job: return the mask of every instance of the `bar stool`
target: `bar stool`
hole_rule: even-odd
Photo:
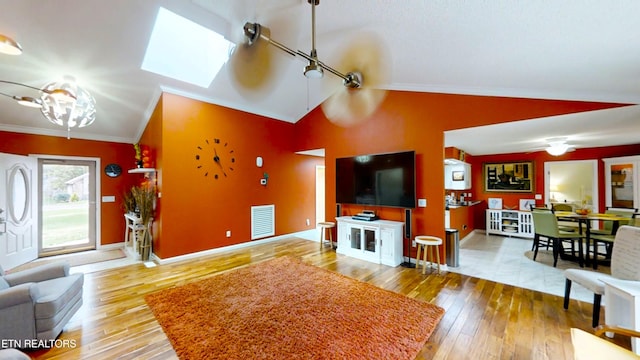
[[[416,236],[415,241],[417,248],[416,265],[417,269],[419,265],[421,249],[424,249],[423,260],[423,274],[426,274],[427,260],[429,251],[430,263],[430,267],[434,266],[433,265],[433,251],[435,247],[437,263],[437,267],[438,275],[440,272],[440,255],[439,247],[444,241],[440,238],[432,236]]]
[[[332,228],[336,226],[334,222],[320,222],[317,224],[320,228],[320,249],[322,249],[324,240],[326,240],[326,232],[328,229],[329,235],[329,241],[332,248],[333,249],[332,229]]]

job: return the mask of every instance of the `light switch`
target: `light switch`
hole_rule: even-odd
[[[540,200],[542,199],[542,195],[540,194],[535,194],[535,198],[536,200]]]
[[[104,203],[111,202],[115,202],[115,196],[103,196],[102,198],[102,202]]]
[[[426,207],[427,205],[427,203],[426,199],[418,199],[418,207]]]

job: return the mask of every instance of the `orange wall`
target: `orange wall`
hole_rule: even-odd
[[[162,119],[163,99],[161,96],[148,122],[144,132],[139,141],[145,148],[149,150],[150,165],[156,169],[155,178],[155,183],[157,195],[161,195],[163,172],[163,159],[162,144],[163,140],[162,125]],[[160,197],[156,199],[156,204],[152,226],[153,252],[157,252],[160,242],[163,236],[162,232],[163,226],[162,226],[164,218],[162,208],[163,199]],[[145,181],[144,175],[138,174],[138,181]]]
[[[129,174],[125,170],[134,167],[135,162],[133,145],[129,144],[75,139],[68,139],[61,137],[34,135],[0,131],[0,152],[22,155],[37,154],[64,156],[91,157],[100,158],[102,168],[110,163],[118,163],[123,169],[123,174],[116,178],[107,177],[104,173],[103,169],[99,169],[100,177],[100,196],[115,196],[117,201],[110,203],[100,203],[101,220],[99,227],[102,245],[117,243],[123,241],[125,228],[123,213],[122,196],[131,186],[135,181],[135,175]]]
[[[275,204],[276,235],[285,234],[315,228],[315,166],[323,163],[322,159],[294,154],[294,125],[170,94],[164,94],[140,142],[151,148],[155,165],[159,169],[158,190],[161,194],[160,207],[154,240],[154,253],[161,258],[166,258],[251,241],[250,207],[254,205]],[[230,157],[235,157],[234,170],[226,170],[228,177],[213,178],[214,172],[221,174],[213,160],[213,142],[216,137],[222,141],[217,147],[217,152],[230,167]],[[264,172],[269,173],[268,186],[259,184]],[[261,156],[265,162],[261,169],[256,166],[256,156]],[[224,235],[228,229],[232,235],[229,239]],[[196,155],[201,155],[201,160],[196,160]],[[310,219],[310,225],[306,225],[306,219]]]
[[[328,122],[318,107],[295,125],[169,94],[163,94],[147,126],[140,142],[151,150],[152,164],[157,170],[157,186],[160,194],[154,226],[154,253],[164,258],[250,241],[250,205],[276,204],[276,235],[314,228],[306,225],[306,218],[315,225],[315,166],[326,163],[326,219],[335,217],[335,158],[360,154],[410,150],[416,150],[417,196],[428,200],[428,207],[414,209],[413,229],[415,234],[432,234],[444,236],[443,130],[620,106],[609,104],[404,92],[391,91],[380,108],[366,123],[354,128],[340,128]],[[100,157],[102,166],[112,162],[120,164],[125,170],[134,166],[134,151],[130,144],[60,138],[56,137],[0,132],[0,152],[19,154],[43,154]],[[126,173],[115,179],[107,178],[101,170],[101,196],[116,195],[116,202],[101,204],[101,235],[103,244],[120,243],[124,233],[121,194],[142,180],[142,175]],[[195,159],[197,146],[216,137],[228,142],[235,151],[237,162],[235,169],[227,179],[213,180],[204,176]],[[379,208],[382,218],[403,221],[403,209]],[[326,148],[326,159],[295,155],[293,151]],[[474,195],[479,192],[476,183],[481,177],[475,173],[481,169],[482,158],[474,158]],[[258,184],[263,172],[269,173],[269,184],[265,187]],[[265,164],[261,170],[255,166],[255,156],[263,156]],[[345,207],[345,213],[360,212],[358,207]],[[232,230],[232,238],[225,238],[225,230]],[[576,156],[578,150],[565,156]]]
[[[417,197],[427,199],[427,208],[416,208],[413,212],[413,235],[428,234],[444,237],[444,139],[445,130],[583,111],[622,106],[618,104],[603,104],[584,102],[505,98],[410,92],[390,91],[379,109],[363,124],[348,128],[338,127],[327,121],[319,106],[296,124],[297,150],[326,148],[326,219],[335,218],[335,158],[372,153],[412,150],[416,150]],[[378,208],[382,218],[404,221],[402,209]],[[361,211],[361,207],[347,206],[345,210],[351,213]],[[405,241],[405,255],[408,254]],[[412,257],[415,250],[411,249]]]

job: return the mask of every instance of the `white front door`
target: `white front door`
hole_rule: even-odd
[[[5,270],[13,268],[37,258],[38,254],[38,226],[36,206],[37,200],[36,196],[37,192],[36,176],[37,168],[37,159],[24,156],[0,153],[0,263]]]

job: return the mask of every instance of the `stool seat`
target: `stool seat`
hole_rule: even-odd
[[[317,225],[320,229],[320,249],[324,248],[323,247],[324,241],[327,240],[325,234],[328,229],[329,233],[329,237],[328,241],[329,241],[332,248],[333,250],[334,246],[333,245],[332,232],[331,228],[335,228],[335,223],[333,222],[321,222],[317,223]]]
[[[437,270],[440,274],[440,253],[439,246],[443,243],[442,239],[438,237],[425,235],[420,236],[416,236],[414,240],[417,246],[416,267],[417,269],[419,266],[421,249],[425,248],[424,249],[423,262],[423,274],[426,274],[426,270],[428,257],[428,253],[430,256],[430,262],[429,260],[430,267],[433,266],[433,251],[435,246],[437,266]]]

